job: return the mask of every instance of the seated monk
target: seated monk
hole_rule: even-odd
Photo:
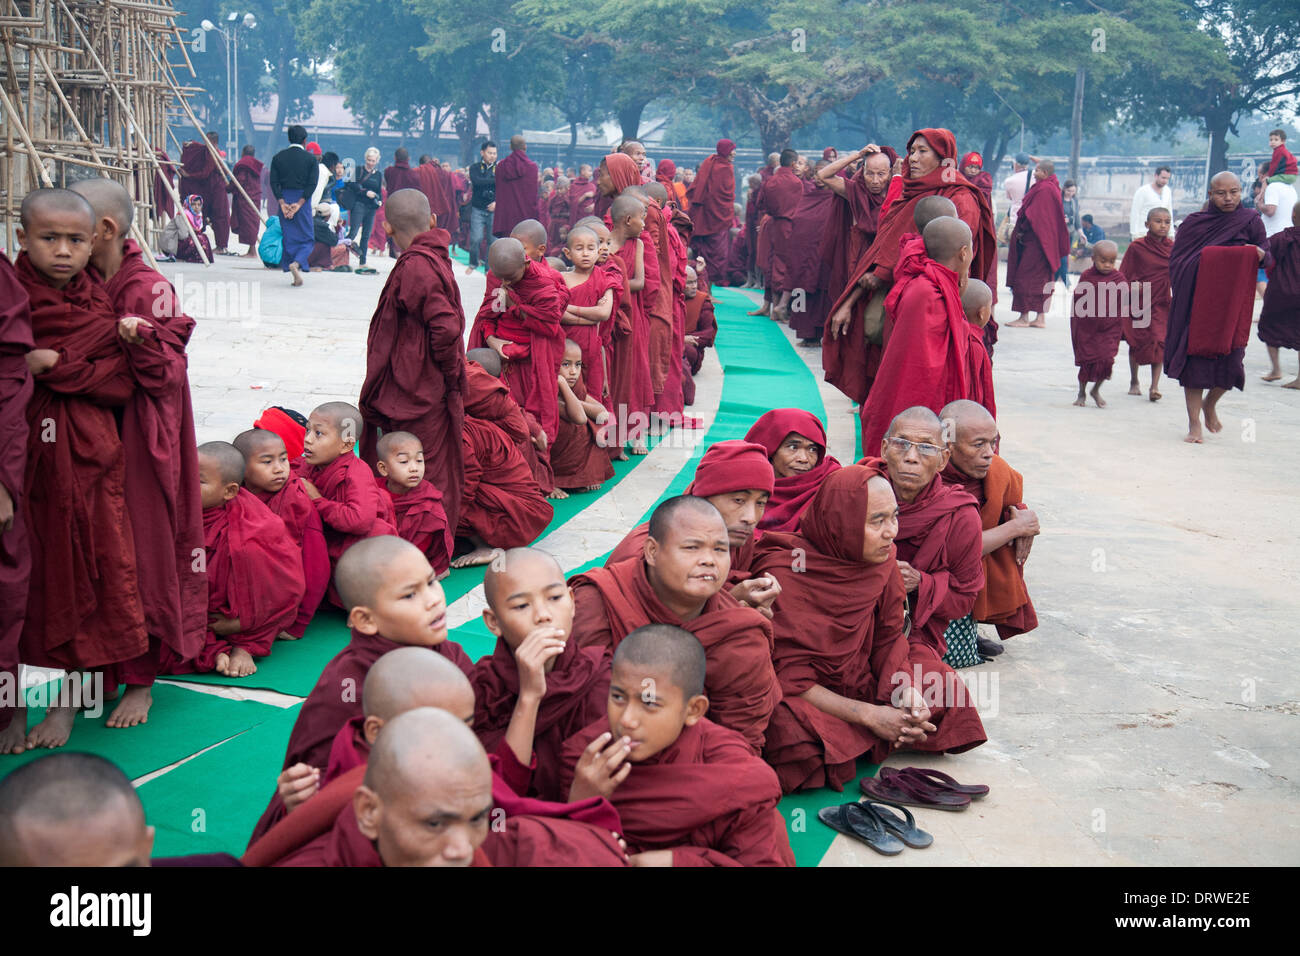
[[[490,423],[467,415],[463,431],[465,471],[464,497],[457,535],[471,539],[472,550],[452,560],[451,567],[456,568],[486,564],[492,559],[494,549],[518,547],[530,544],[543,532],[553,516],[553,508],[538,485],[527,464],[501,430]]]
[[[490,422],[498,427],[516,447],[529,466],[540,488],[545,494],[554,488],[554,478],[550,463],[549,442],[536,419],[519,406],[510,393],[509,387],[502,379],[503,361],[499,353],[490,348],[476,348],[466,352],[464,406],[465,415]]]
[[[905,593],[893,546],[898,527],[898,506],[880,462],[845,467],[827,478],[803,516],[799,533],[767,533],[759,544],[756,567],[776,575],[784,590],[776,608],[774,661],[784,696],[772,717],[763,758],[776,770],[784,792],[828,786],[838,790],[855,777],[858,757],[879,763],[896,747],[931,752],[960,752],[986,740],[975,706],[965,701],[965,684],[926,647],[910,643],[904,633]]]
[[[727,577],[728,593],[742,605],[753,607],[770,619],[772,605],[780,592],[775,580],[769,576],[751,576],[755,540],[763,533],[757,530],[764,516],[774,480],[771,466],[766,460],[764,449],[747,441],[734,440],[716,443],[703,455],[696,469],[694,479],[684,492],[707,500],[718,510],[727,526],[731,564]],[[618,562],[641,559],[650,528],[648,522],[636,527],[623,539],[606,560],[606,567]]]
[[[581,645],[615,649],[632,630],[653,623],[670,623],[691,631],[705,647],[709,670],[705,688],[717,723],[739,732],[757,753],[762,750],[765,728],[781,693],[771,664],[771,624],[759,611],[743,606],[724,589],[730,569],[730,534],[719,510],[704,498],[683,495],[663,501],[652,514],[641,557],[581,573],[571,580],[576,606],[574,629]]]
[[[794,866],[784,820],[776,807],[782,793],[775,775],[738,734],[708,720],[709,699],[705,696],[706,654],[699,641],[687,631],[665,623],[638,627],[621,642],[614,654],[606,715],[576,734],[565,744],[564,763],[571,801],[598,795],[609,798],[621,816],[632,866]]]
[[[495,559],[484,574],[484,591],[488,606],[483,612],[484,623],[498,639],[493,654],[479,659],[470,676],[476,698],[474,730],[490,753],[507,744],[520,766],[536,765],[530,786],[519,789],[549,800],[564,800],[559,783],[561,749],[565,740],[604,713],[608,684],[608,651],[599,647],[580,647],[572,631],[574,601],[559,563],[547,552],[529,548],[515,548]]]
[[[701,289],[697,272],[693,267],[687,266],[683,293],[685,314],[683,360],[684,373],[683,380],[684,405],[693,405],[695,396],[694,376],[699,374],[703,364],[705,350],[715,344],[717,329],[713,299],[709,293]]]
[[[143,805],[129,778],[111,762],[95,754],[71,752],[47,755],[11,771],[0,783],[0,867],[149,867],[155,828],[147,826]]]
[[[986,409],[971,401],[958,401],[945,406],[941,413],[951,458],[940,474],[944,481],[972,495],[979,505],[982,528],[982,559],[985,581],[972,610],[976,622],[995,624],[1002,639],[1033,630],[1038,621],[1024,581],[1024,568],[1035,536],[1040,533],[1038,518],[1022,501],[1023,478],[996,453],[999,438],[996,420]],[[987,658],[1002,653],[1002,646],[982,637],[977,641],[979,653]]]
[[[288,452],[284,440],[275,432],[259,428],[242,431],[232,443],[245,456],[244,487],[281,519],[300,552],[305,588],[296,618],[276,638],[286,640],[301,639],[328,589],[330,578],[330,563],[320,516],[300,481],[292,480]]]
[[[553,498],[568,498],[566,489],[594,491],[615,474],[611,463],[603,426],[609,420],[609,414],[602,404],[590,395],[583,379],[584,360],[580,346],[571,340],[567,340],[558,383],[560,406],[559,431],[551,451],[551,458],[555,487],[549,496]]]
[[[991,288],[982,280],[970,277],[961,295],[961,305],[969,326],[970,345],[967,350],[967,373],[970,398],[957,401],[971,401],[996,413],[996,406],[990,357],[984,343],[984,331],[991,321],[993,309],[993,294]]]
[[[344,724],[360,712],[359,690],[370,667],[385,652],[406,645],[428,648],[455,663],[467,675],[473,664],[459,645],[447,639],[446,598],[432,567],[418,548],[398,537],[389,535],[364,540],[351,547],[340,560],[334,576],[339,593],[349,610],[348,623],[353,635],[349,644],[329,662],[303,705],[290,735],[283,768],[304,764],[310,768],[325,768],[333,738]],[[284,806],[277,792],[253,833],[254,840],[285,814]]]
[[[246,677],[256,672],[255,658],[269,655],[277,635],[295,620],[306,589],[300,551],[280,518],[243,486],[244,456],[233,444],[211,441],[198,447],[200,494],[204,522],[209,621],[204,644],[196,657],[183,661],[166,646],[162,651],[162,673],[216,672],[232,677]]]
[[[396,534],[396,521],[389,499],[376,487],[372,471],[354,452],[361,421],[360,411],[344,402],[330,402],[316,408],[309,416],[302,457],[295,465],[295,476],[301,479],[322,520],[331,566],[335,568],[342,554],[353,544],[368,537]]]
[[[957,658],[963,667],[975,653],[976,631],[973,620],[967,620],[984,585],[981,524],[976,500],[960,489],[944,483],[940,475],[949,458],[939,417],[927,408],[917,406],[897,414],[881,444],[881,454],[899,506],[899,526],[896,543],[899,568],[909,599],[911,626],[910,641],[923,644],[950,663]],[[961,622],[950,630],[949,624]]]
[[[402,713],[388,721],[378,735],[367,761],[364,782],[338,817],[332,829],[276,864],[282,866],[374,867],[379,866],[468,866],[480,860],[479,849],[488,836],[493,806],[491,768],[482,746],[462,721],[444,710],[424,706]]]
[[[757,443],[765,449],[775,474],[774,491],[759,526],[764,530],[793,531],[797,529],[800,516],[826,477],[841,467],[839,461],[827,454],[827,440],[823,425],[815,415],[800,409],[774,409],[760,416],[746,434],[746,441]]]
[[[377,441],[376,483],[391,502],[396,520],[398,536],[415,544],[428,558],[440,578],[448,576],[453,537],[442,502],[441,492],[425,479],[425,459],[423,447],[418,437],[408,432],[387,432]]]

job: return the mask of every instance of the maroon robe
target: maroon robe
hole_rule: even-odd
[[[621,819],[629,853],[672,850],[672,866],[794,866],[794,861],[783,817],[776,807],[782,793],[775,775],[738,734],[705,718],[683,729],[674,742],[647,760],[634,763],[628,777],[616,788],[610,798]],[[573,780],[575,765],[587,744],[610,729],[608,718],[598,719],[566,742],[563,762],[566,782]]]
[[[1144,284],[1144,303],[1147,313],[1144,318],[1131,313],[1125,318],[1123,335],[1128,344],[1130,356],[1141,365],[1150,365],[1162,362],[1171,300],[1169,262],[1174,242],[1167,237],[1160,239],[1147,235],[1133,241],[1124,252],[1121,271],[1133,282]],[[1134,319],[1146,319],[1136,323]]]
[[[763,446],[770,460],[791,433],[798,434],[817,445],[818,463],[805,473],[775,478],[775,486],[759,525],[762,530],[793,532],[797,530],[802,513],[812,501],[823,481],[832,473],[842,467],[838,460],[827,454],[825,430],[820,420],[813,414],[801,409],[776,409],[765,413],[757,419],[745,436],[746,440]]]
[[[766,533],[758,545],[754,572],[775,575],[783,590],[776,602],[774,663],[784,697],[772,717],[764,759],[776,770],[783,792],[827,786],[839,790],[856,775],[856,760],[861,757],[879,763],[892,752],[893,745],[859,724],[851,724],[818,709],[802,697],[814,684],[855,700],[887,706],[896,690],[909,685],[924,692],[938,682],[943,692],[965,690],[959,678],[927,648],[904,637],[904,590],[893,547],[880,564],[863,562],[868,480],[884,473],[880,462],[843,468],[827,478],[805,514],[798,534]],[[913,749],[929,752],[959,752],[981,744],[987,739],[975,708],[961,696],[933,699],[928,692],[926,702],[937,730]],[[798,563],[791,556],[799,548]]]
[[[454,528],[459,519],[464,481],[460,434],[464,419],[464,314],[449,255],[450,238],[445,230],[436,229],[420,234],[401,256],[386,281],[371,321],[367,342],[367,369],[358,404],[365,423],[362,445],[363,458],[373,464],[377,459],[377,432],[407,431],[419,437],[425,453],[426,479],[441,492],[449,526]]]
[[[616,306],[612,301],[610,317],[597,325],[563,325],[563,331],[567,338],[575,342],[582,351],[582,378],[589,393],[602,400],[606,390],[604,343],[606,327],[615,320]],[[622,282],[609,271],[598,267],[593,268],[586,281],[568,286],[570,306],[592,307],[597,305],[606,292],[612,292],[611,300],[618,298],[615,286]]]
[[[553,482],[555,487],[581,489],[600,484],[614,476],[615,472],[610,462],[604,428],[597,426],[585,413],[579,422],[570,422],[566,408],[561,406],[559,420],[559,433],[550,451],[550,464],[553,471]],[[580,377],[573,389],[575,396],[583,401],[589,394]]]
[[[368,466],[351,452],[345,452],[326,466],[313,466],[301,460],[295,462],[294,475],[311,481],[322,496],[313,502],[322,521],[327,548],[332,568],[352,544],[369,537],[396,534],[396,522],[391,503],[374,484],[373,475]]]
[[[35,378],[35,388],[25,410],[28,434],[22,520],[29,532],[32,565],[20,650],[23,663],[79,671],[133,659],[149,649],[139,585],[126,489],[125,451],[114,415],[131,400],[136,386],[117,329],[117,316],[106,292],[84,271],[57,291],[21,252],[15,269],[29,300],[34,346],[60,351],[58,364]]]
[[[210,628],[196,657],[182,660],[165,649],[161,668],[168,674],[215,671],[217,656],[241,648],[256,658],[269,655],[277,635],[295,620],[306,588],[299,551],[281,519],[247,489],[241,488],[236,497],[220,506],[204,510],[203,517],[208,585],[209,615],[237,619],[242,627],[235,634],[217,635]]]
[[[648,413],[654,399],[649,360],[649,323],[643,307],[642,291],[632,292],[626,281],[635,274],[635,258],[638,240],[633,239],[624,243],[608,260],[611,268],[617,270],[624,278],[624,293],[618,305],[618,313],[611,331],[610,391],[609,404],[619,427],[613,445],[620,448],[626,441],[643,436],[648,422]],[[648,248],[643,253],[644,260],[649,261],[651,254]]]
[[[668,271],[662,274],[662,282],[668,289],[671,316],[667,373],[663,392],[657,397],[653,410],[674,418],[684,411],[684,379],[689,376],[683,366],[683,360],[686,318],[684,298],[688,250],[687,245],[666,212],[664,230],[668,253]]]
[[[553,509],[538,485],[527,463],[501,430],[490,423],[467,416],[463,432],[465,471],[465,495],[457,534],[477,537],[490,547],[512,548],[532,544],[553,518]]]
[[[475,362],[466,361],[466,389],[464,395],[465,412],[467,416],[489,422],[497,426],[518,451],[529,467],[543,493],[548,493],[554,486],[549,460],[549,445],[546,453],[539,452],[532,439],[542,431],[534,417],[523,411],[511,396],[508,385],[486,371]]]
[[[591,180],[580,176],[571,180],[568,192],[569,214],[568,224],[571,228],[582,219],[595,214],[595,203],[598,192],[597,185]]]
[[[383,174],[384,184],[389,195],[401,189],[410,188],[422,191],[418,170],[410,168],[409,160],[401,160],[386,168]]]
[[[710,700],[710,711],[719,723],[740,733],[756,753],[762,749],[767,722],[781,694],[771,666],[771,631],[769,622],[756,610],[743,606],[723,589],[707,601],[698,617],[683,621],[657,597],[649,581],[644,557],[586,571],[571,579],[576,607],[573,629],[582,646],[597,646],[614,650],[633,629],[652,623],[669,623],[694,633],[704,647],[707,661],[706,693]]]
[[[828,264],[820,253],[819,242],[828,229],[831,211],[839,201],[833,191],[812,181],[803,181],[803,192],[791,225],[786,263],[790,271],[787,283],[791,290],[803,290],[802,302],[792,299],[789,314],[790,325],[800,339],[820,341],[830,302],[827,286],[829,271]]]
[[[710,294],[700,289],[694,297],[683,300],[684,317],[683,356],[683,401],[686,406],[693,405],[696,392],[694,377],[701,370],[704,358],[704,351],[715,344],[717,329],[713,300]],[[699,343],[685,342],[686,336],[694,336]]]
[[[1056,274],[1069,251],[1070,239],[1065,224],[1062,194],[1055,174],[1042,179],[1036,179],[1023,197],[1010,238],[1006,275],[1007,286],[1013,291],[1012,312],[1043,312],[1054,288]]]
[[[493,232],[496,236],[508,236],[520,222],[529,219],[539,219],[541,213],[539,195],[539,168],[527,155],[524,150],[512,150],[510,154],[497,163],[495,169],[496,187]]]
[[[566,189],[564,193],[557,192],[551,196],[547,203],[547,255],[554,256],[559,256],[564,246],[564,234],[569,229],[570,215],[570,206],[569,193]]]
[[[241,195],[233,184],[227,187],[230,193],[233,206],[233,221],[234,229],[240,242],[252,248],[256,246],[261,226],[260,204],[262,199],[261,179],[264,164],[252,156],[242,156],[232,169],[234,178],[248,195],[248,200]]]
[[[0,680],[7,680],[10,687],[18,688],[19,645],[26,609],[28,586],[32,568],[26,516],[25,473],[28,454],[28,424],[25,412],[33,393],[33,381],[25,359],[26,353],[34,348],[28,296],[8,256],[0,256],[0,327],[0,484],[11,498],[13,505],[13,525],[6,531],[0,529],[0,607],[7,609],[0,621]],[[0,730],[7,728],[14,712],[13,706],[0,706]]]
[[[687,191],[694,231],[691,247],[703,257],[710,272],[719,276],[727,259],[730,243],[730,230],[734,221],[735,171],[732,159],[716,154],[705,157],[697,169],[696,178]]]
[[[1078,378],[1079,383],[1104,381],[1110,378],[1123,331],[1124,319],[1129,313],[1128,302],[1129,280],[1119,268],[1107,274],[1099,273],[1094,265],[1079,277],[1072,299],[1071,332],[1075,363],[1079,367]]]
[[[280,517],[300,554],[304,580],[304,592],[295,620],[283,629],[293,637],[301,638],[329,588],[331,568],[322,520],[301,482],[291,477],[278,492],[266,497],[259,493],[253,492],[273,513]]]
[[[1275,348],[1300,349],[1300,227],[1292,226],[1269,237],[1269,245],[1274,264],[1268,275],[1268,282],[1258,326],[1258,337],[1267,345]]]
[[[200,196],[203,202],[203,212],[210,219],[217,248],[224,249],[228,246],[230,226],[230,203],[227,191],[227,180],[222,165],[213,155],[206,142],[188,141],[182,146],[179,194],[182,200],[192,194]]]
[[[447,232],[449,236],[455,225],[453,221],[453,210],[450,185],[447,181],[448,175],[437,162],[421,163],[415,170],[420,189],[429,200],[431,213],[436,217],[437,228]]]
[[[387,487],[387,477],[375,475],[376,484],[384,495],[388,497],[394,510],[398,535],[416,546],[428,558],[436,573],[440,576],[449,570],[454,541],[453,531],[449,526],[440,491],[424,479],[417,486],[396,495]]]
[[[771,249],[770,269],[767,286],[775,293],[793,292],[793,279],[798,251],[793,245],[792,238],[795,217],[803,197],[803,183],[790,167],[781,167],[764,183],[758,203],[759,212],[770,217],[764,227]]]

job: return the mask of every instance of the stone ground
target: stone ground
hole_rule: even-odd
[[[1267,357],[1256,339],[1247,353],[1247,390],[1230,394],[1219,406],[1225,429],[1201,446],[1185,445],[1181,393],[1167,382],[1162,403],[1129,396],[1121,364],[1103,392],[1108,408],[1073,408],[1076,386],[1068,330],[1068,300],[1061,296],[1045,330],[1003,329],[994,364],[1004,456],[1025,475],[1026,497],[1044,527],[1027,568],[1041,627],[1008,643],[1006,654],[965,674],[979,690],[989,743],[956,758],[902,757],[890,764],[941,766],[967,782],[987,783],[993,793],[961,814],[918,811],[919,825],[935,834],[935,846],[888,860],[841,836],[823,865],[1012,864],[1275,865],[1300,863],[1300,669],[1291,622],[1295,615],[1297,430],[1300,426],[1300,393],[1259,382]],[[354,399],[362,382],[367,324],[392,259],[372,260],[380,275],[311,274],[301,290],[255,260],[220,258],[214,267],[164,264],[190,314],[202,319],[189,348],[198,440],[229,439],[272,402],[308,411],[322,400]],[[689,449],[665,444],[613,491],[543,542],[568,568],[606,552],[659,495],[689,456]],[[824,385],[832,454],[846,462],[854,458],[854,422],[844,396]],[[695,412],[710,421],[721,390],[721,371],[714,360],[704,371]],[[483,277],[456,267],[464,304],[471,317],[482,297]],[[478,615],[482,596],[471,593],[452,607],[453,625]],[[820,349],[795,349],[820,379]],[[206,688],[239,696],[273,699],[276,695]]]

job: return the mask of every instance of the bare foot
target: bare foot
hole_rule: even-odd
[[[759,309],[747,312],[746,314],[752,316],[770,316],[770,309],[766,306]]]
[[[249,258],[253,258],[257,256],[257,252],[256,249],[251,249],[240,257]]]
[[[1024,319],[1018,319],[1011,322],[1007,323],[1006,327],[1025,328],[1030,327],[1030,323]]]
[[[451,563],[451,568],[459,568],[485,565],[491,562],[496,549],[489,548],[485,546],[474,550],[460,557],[454,559]]]
[[[1284,384],[1281,387],[1289,389],[1300,389],[1300,375],[1294,380]]]
[[[1263,381],[1268,382],[1279,381],[1282,377],[1282,373],[1275,371],[1262,376]]]
[[[1095,386],[1089,391],[1096,404],[1099,408],[1105,408],[1107,403],[1101,398],[1099,392],[1099,386]]]
[[[1157,390],[1153,387],[1149,392],[1149,400],[1152,402],[1157,402],[1162,398],[1162,394]]]
[[[252,657],[243,648],[234,648],[230,654],[221,653],[217,656],[215,670],[219,673],[231,677],[244,677],[255,673],[257,669]]]
[[[13,754],[21,754],[26,749],[27,731],[26,708],[17,708],[13,711],[11,720],[8,726],[0,732],[0,755]]]
[[[786,310],[775,308],[771,311],[770,318],[774,321],[780,322],[784,321],[788,318]]]
[[[290,271],[293,278],[292,285],[294,287],[298,287],[303,285],[303,281],[300,267],[297,262],[292,262],[290,265]]]
[[[1203,443],[1203,439],[1200,430],[1199,425],[1195,428],[1190,430],[1184,439],[1184,442],[1189,443]]]
[[[1086,398],[1083,396],[1079,396],[1072,404],[1077,407],[1086,407]]]
[[[598,490],[603,486],[600,484],[587,485],[584,490],[588,492],[593,492]]]
[[[303,635],[293,635],[286,631],[282,630],[276,636],[275,640],[292,641],[296,641],[301,639]]]
[[[555,500],[561,500],[566,499],[570,496],[563,489],[555,488],[546,496],[550,499]]]
[[[1046,325],[1045,320],[1040,318],[1034,322],[1029,324],[1027,327],[1039,329],[1045,329]]]
[[[631,454],[636,455],[647,455],[649,450],[645,443],[640,441],[632,443]]]
[[[128,686],[119,703],[106,720],[106,726],[114,728],[128,728],[147,722],[152,702],[151,686]]]
[[[47,710],[45,718],[28,732],[26,743],[28,749],[39,748],[56,748],[65,745],[70,735],[77,712],[75,707],[52,707]]]
[[[1223,425],[1215,412],[1205,408],[1204,415],[1206,427],[1213,433],[1217,433],[1222,431]]]
[[[471,275],[477,271],[477,267],[473,266],[468,266],[465,270],[465,275]]]
[[[629,460],[629,456],[625,450],[620,448],[616,453],[611,456],[611,460],[616,461],[625,461]]]
[[[1131,383],[1130,388],[1128,392],[1129,395],[1140,395],[1141,393],[1140,384],[1136,381]]]

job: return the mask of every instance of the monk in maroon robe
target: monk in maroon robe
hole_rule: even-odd
[[[390,196],[402,189],[415,189],[423,192],[419,174],[417,170],[410,167],[409,154],[405,148],[400,147],[395,151],[393,164],[385,168],[383,176],[385,188]]]
[[[1156,401],[1161,397],[1159,386],[1171,299],[1169,263],[1174,241],[1167,237],[1172,224],[1170,211],[1161,207],[1155,207],[1147,213],[1147,234],[1135,239],[1124,252],[1122,266],[1123,274],[1142,290],[1143,299],[1142,308],[1132,307],[1124,325],[1124,339],[1128,343],[1131,378],[1129,394],[1141,394],[1138,378],[1138,365],[1149,365],[1151,370],[1150,401]]]
[[[438,227],[450,233],[453,223],[451,200],[451,192],[447,179],[447,175],[437,161],[426,155],[420,157],[419,164],[415,170],[420,189],[429,201],[431,214],[435,216]]]
[[[1189,427],[1185,442],[1203,442],[1201,419],[1213,434],[1221,431],[1223,426],[1217,415],[1217,402],[1229,388],[1244,388],[1244,351],[1248,339],[1254,295],[1254,281],[1247,276],[1248,255],[1227,250],[1253,245],[1258,267],[1269,269],[1273,263],[1260,213],[1241,205],[1241,183],[1234,174],[1224,171],[1210,181],[1210,200],[1205,209],[1191,214],[1180,224],[1170,259],[1171,303],[1165,353],[1165,371],[1184,387]],[[1209,249],[1219,271],[1207,270],[1207,283],[1198,282],[1203,256]],[[1193,345],[1193,330],[1205,340]],[[1233,271],[1234,282],[1227,282],[1229,269]]]
[[[793,279],[797,252],[792,243],[794,219],[803,197],[803,181],[794,173],[794,165],[800,158],[796,150],[788,149],[781,152],[781,165],[762,187],[757,210],[768,218],[763,227],[771,250],[770,269],[767,273],[767,287],[773,294],[772,318],[784,321],[794,287]]]
[[[580,347],[582,375],[586,391],[599,401],[603,401],[607,391],[605,346],[607,328],[615,313],[615,299],[619,297],[621,282],[616,276],[598,266],[600,240],[595,230],[584,226],[571,229],[567,235],[566,246],[573,269],[560,275],[569,291],[569,302],[561,319],[565,335]]]
[[[34,348],[28,297],[13,266],[5,256],[0,256],[0,337],[0,604],[8,609],[0,626],[0,678],[16,689],[19,685],[19,642],[23,627],[31,568],[31,554],[25,515],[25,472],[27,456],[28,425],[25,413],[34,388],[25,357]],[[12,705],[0,706],[0,755],[23,752],[26,736],[25,711],[20,698]]]
[[[547,255],[559,256],[564,248],[570,221],[569,181],[562,177],[556,181],[556,191],[550,196],[546,206],[547,220]]]
[[[467,416],[463,431],[465,471],[465,495],[457,535],[470,538],[474,543],[473,551],[452,560],[452,568],[485,564],[492,559],[493,549],[517,547],[533,543],[553,518],[553,508],[538,485],[528,465],[502,431],[492,424]]]
[[[841,467],[840,461],[827,454],[827,441],[824,427],[819,419],[811,413],[800,409],[774,409],[757,418],[744,439],[762,446],[773,467],[775,479],[773,492],[759,525],[765,531],[797,531],[800,517],[826,478]]]
[[[243,257],[253,258],[257,256],[257,243],[261,225],[261,203],[262,197],[261,180],[264,164],[255,157],[255,148],[250,145],[244,147],[240,159],[232,169],[232,174],[249,198],[241,196],[233,184],[227,187],[233,204],[233,224],[238,240],[249,247]]]
[[[803,344],[819,344],[830,305],[828,287],[829,266],[820,253],[819,245],[829,226],[831,212],[838,201],[832,191],[819,180],[804,178],[802,182],[803,192],[794,216],[790,234],[787,261],[790,272],[787,284],[791,290],[800,290],[799,299],[790,303],[787,313],[791,327]]]
[[[730,536],[725,521],[714,506],[702,498],[684,495],[664,501],[652,515],[642,556],[585,572],[571,579],[577,610],[573,627],[582,645],[615,648],[632,630],[650,623],[672,623],[692,631],[705,647],[709,665],[707,688],[715,721],[740,733],[756,752],[762,748],[766,724],[780,694],[770,663],[770,624],[758,610],[744,606],[725,589],[730,569]]]
[[[380,438],[377,447],[378,454],[376,484],[392,503],[398,536],[414,544],[428,559],[440,578],[448,573],[453,547],[453,530],[449,526],[440,491],[425,479],[425,454],[418,438],[409,432],[389,432]]]
[[[663,368],[663,387],[657,396],[651,410],[670,426],[683,423],[682,355],[685,335],[685,317],[683,297],[687,256],[687,248],[670,221],[672,211],[666,205],[662,184],[652,183],[643,187],[649,218],[659,215],[659,232],[656,238],[660,284],[657,308],[665,314],[666,320],[657,319],[652,324],[652,351]]]
[[[644,295],[654,257],[641,238],[644,226],[644,205],[633,196],[619,196],[611,206],[611,231],[609,268],[618,272],[624,282],[624,293],[618,302],[609,344],[611,350],[609,406],[618,426],[611,446],[617,449],[616,457],[626,459],[625,445],[630,443],[633,454],[648,453],[644,438],[654,398],[650,372],[649,339],[649,321],[644,308]]]
[[[1263,377],[1263,381],[1278,381],[1282,378],[1279,350],[1285,348],[1300,351],[1300,212],[1293,208],[1292,217],[1293,225],[1269,237],[1270,253],[1275,263],[1270,273],[1258,326],[1258,335],[1268,348],[1272,369]],[[1285,388],[1300,388],[1300,373],[1296,379],[1281,386]]]
[[[619,811],[633,866],[794,866],[784,820],[776,807],[781,791],[775,775],[738,734],[704,717],[712,702],[706,695],[706,653],[696,637],[678,626],[656,624],[636,629],[621,642],[614,655],[606,715],[571,738],[564,747],[564,765],[570,801],[602,795]]]
[[[578,175],[570,181],[568,192],[569,214],[569,223],[570,229],[582,219],[594,214],[595,201],[599,191],[592,178],[593,170],[589,164],[584,164],[579,167]]]
[[[431,215],[424,197],[420,192],[398,192],[385,205],[389,214],[384,226],[403,253],[389,275],[372,318],[367,341],[367,371],[358,402],[366,423],[361,452],[367,462],[376,462],[378,431],[405,431],[414,434],[427,452],[426,477],[440,492],[450,528],[459,521],[464,478],[460,435],[464,418],[464,314],[449,255],[450,238],[445,230],[430,227]]]
[[[733,205],[735,200],[735,173],[733,159],[735,145],[730,139],[720,139],[717,144],[715,153],[702,161],[696,172],[696,178],[687,191],[687,197],[691,205],[694,230],[692,241],[693,256],[703,257],[710,272],[719,275],[727,259],[730,243],[730,231],[735,218]]]
[[[963,752],[987,739],[975,707],[966,700],[964,683],[926,647],[909,642],[904,633],[904,589],[893,542],[897,530],[896,503],[880,462],[843,468],[828,477],[806,512],[797,534],[767,533],[759,545],[756,568],[775,575],[784,589],[776,609],[774,662],[784,696],[771,720],[764,759],[775,769],[784,792],[827,786],[839,790],[855,776],[858,757],[879,763],[896,748],[933,752]]]
[[[494,424],[516,448],[529,467],[540,488],[545,492],[555,486],[549,460],[550,447],[539,450],[544,441],[542,429],[536,419],[520,407],[511,396],[509,388],[500,378],[503,366],[499,353],[489,348],[476,348],[466,352],[466,388],[464,394],[465,415]]]
[[[230,200],[227,191],[227,180],[223,164],[213,154],[212,148],[219,148],[219,134],[210,131],[207,135],[208,144],[201,141],[189,141],[183,144],[180,160],[181,164],[179,194],[182,198],[192,195],[199,195],[203,202],[203,210],[210,219],[216,243],[215,253],[226,254],[229,240],[230,224]]]
[[[496,184],[493,232],[497,237],[508,236],[517,225],[525,219],[540,219],[539,182],[539,167],[527,156],[524,136],[516,134],[510,138],[511,153],[496,164],[495,171]]]
[[[559,433],[549,453],[555,491],[549,493],[552,498],[567,497],[566,489],[596,490],[615,474],[610,459],[604,426],[609,416],[603,405],[590,396],[582,376],[584,366],[581,348],[570,339],[567,343],[559,381]]]
[[[683,293],[684,322],[683,355],[683,402],[688,406],[694,403],[696,392],[694,378],[702,368],[705,350],[715,344],[717,329],[713,299],[708,292],[700,289],[698,277],[695,268],[687,267]]]
[[[1051,297],[1061,260],[1069,253],[1070,239],[1065,223],[1061,189],[1054,172],[1054,164],[1043,159],[1035,166],[1033,183],[1023,197],[1010,239],[1007,267],[1007,284],[1013,292],[1012,310],[1020,314],[1011,327],[1031,327],[1027,317],[1029,312],[1037,313],[1032,328],[1046,328],[1042,313]]]
[[[1093,265],[1080,276],[1072,298],[1071,334],[1075,363],[1079,368],[1078,375],[1079,389],[1075,406],[1086,406],[1085,388],[1089,382],[1094,383],[1091,393],[1099,408],[1106,404],[1099,394],[1101,382],[1109,380],[1122,336],[1125,317],[1131,315],[1129,278],[1117,267],[1118,247],[1110,240],[1102,240],[1093,247]]]

